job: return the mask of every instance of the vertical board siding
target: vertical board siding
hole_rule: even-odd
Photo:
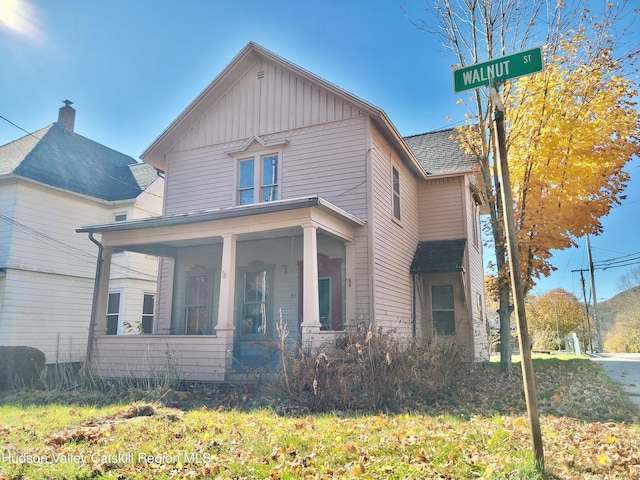
[[[320,88],[315,84],[280,66],[266,60],[260,60],[253,64],[241,78],[211,106],[198,122],[190,128],[174,147],[174,151],[180,151],[283,131],[307,127],[315,124],[345,119],[363,114],[358,109]],[[258,72],[264,72],[264,76],[258,79]]]
[[[402,336],[409,337],[412,332],[412,288],[410,267],[417,244],[418,238],[417,181],[395,151],[388,144],[389,142],[372,126],[372,153],[371,158],[373,198],[374,232],[374,263],[376,284],[374,288],[375,296],[375,327],[396,331]],[[400,173],[401,223],[394,221],[392,202],[392,167],[396,168]]]
[[[463,191],[464,185],[462,177],[428,180],[422,180],[420,183],[418,199],[420,224],[419,233],[419,241],[427,241],[466,238],[467,234],[465,227],[465,209],[464,200],[465,196]]]

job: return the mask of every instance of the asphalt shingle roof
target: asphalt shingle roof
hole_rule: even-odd
[[[135,198],[157,177],[155,169],[149,165],[141,164],[131,157],[116,151],[73,132],[67,131],[62,123],[57,122],[26,136],[0,147],[0,175],[13,174],[49,185],[107,201],[112,201]]]
[[[454,240],[428,241],[423,241],[418,244],[411,267],[411,273],[427,273],[450,272],[461,271],[463,268],[463,259],[466,243],[466,239],[456,239]]]
[[[443,130],[405,137],[405,141],[429,176],[430,175],[458,174],[473,171],[476,164],[473,156],[465,153],[456,139],[457,132],[453,129]]]

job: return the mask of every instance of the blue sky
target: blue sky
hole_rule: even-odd
[[[56,121],[62,99],[72,100],[77,111],[75,128],[78,133],[136,158],[250,40],[255,42],[384,110],[403,136],[455,126],[462,122],[466,110],[455,102],[463,96],[453,94],[451,64],[456,61],[440,43],[440,37],[417,30],[406,17],[427,18],[426,0],[325,0],[321,1],[265,0],[107,0],[100,2],[81,0],[0,0],[0,115],[30,132]],[[603,221],[605,233],[591,239],[594,261],[640,252],[640,159],[630,165],[632,177],[627,200]],[[543,293],[559,286],[580,295],[579,275],[570,271],[588,267],[584,239],[577,240],[581,247],[553,256],[558,271],[537,285],[534,293]],[[597,299],[609,298],[618,292],[616,282],[629,268],[596,272]],[[22,136],[24,132],[0,118],[0,146]],[[19,16],[6,9],[17,4]]]

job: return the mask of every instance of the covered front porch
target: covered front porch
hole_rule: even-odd
[[[355,316],[355,245],[362,233],[364,222],[318,197],[307,197],[236,207],[84,227],[77,231],[100,235],[101,263],[97,269],[88,356],[92,370],[108,377],[132,376],[142,378],[169,371],[181,380],[204,381],[223,381],[233,372],[265,371],[277,365],[282,341],[309,351],[334,338]],[[114,248],[160,256],[160,272],[151,334],[107,335],[106,315],[109,296],[109,276]]]

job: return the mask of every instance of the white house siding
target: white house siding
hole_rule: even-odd
[[[419,235],[420,241],[444,240],[466,238],[467,234],[464,221],[465,215],[465,194],[463,190],[465,186],[463,177],[445,178],[421,181],[418,196],[418,204],[420,220]]]
[[[82,361],[85,355],[98,249],[85,234],[76,234],[75,229],[84,224],[111,222],[115,213],[126,212],[129,218],[150,215],[149,202],[143,202],[137,207],[133,207],[133,201],[120,203],[104,203],[28,181],[18,180],[13,198],[8,198],[8,203],[15,205],[11,225],[11,246],[4,265],[7,269],[0,313],[0,343],[11,345],[29,345],[40,349],[46,354],[46,363]],[[142,292],[155,292],[155,280],[157,273],[157,260],[138,254],[114,254],[113,287],[123,294],[121,322],[135,323],[142,317],[137,313],[142,305]],[[138,285],[127,291],[129,277],[138,277]],[[151,201],[157,206],[157,198]]]
[[[263,59],[254,63],[238,81],[222,95],[215,102],[196,124],[176,143],[174,151],[179,151],[228,142],[277,132],[286,131],[361,115],[361,112],[350,104],[320,88],[314,83],[297,75],[293,72],[267,60]]]
[[[25,345],[37,348],[45,354],[47,364],[83,361],[86,349],[93,283],[92,279],[72,276],[13,269],[8,269],[5,279],[5,290],[3,295],[0,325],[0,345]]]
[[[401,336],[410,336],[412,332],[412,286],[410,268],[418,241],[417,180],[391,147],[388,141],[372,126],[372,147],[371,158],[373,201],[373,227],[374,231],[373,248],[375,275],[374,295],[375,307],[375,328],[396,330]],[[392,166],[400,172],[401,222],[396,221],[393,215],[392,192]]]
[[[15,200],[17,185],[16,181],[9,180],[0,181],[0,258],[0,268],[6,267],[9,259],[11,245],[12,231],[12,221],[14,216]]]

